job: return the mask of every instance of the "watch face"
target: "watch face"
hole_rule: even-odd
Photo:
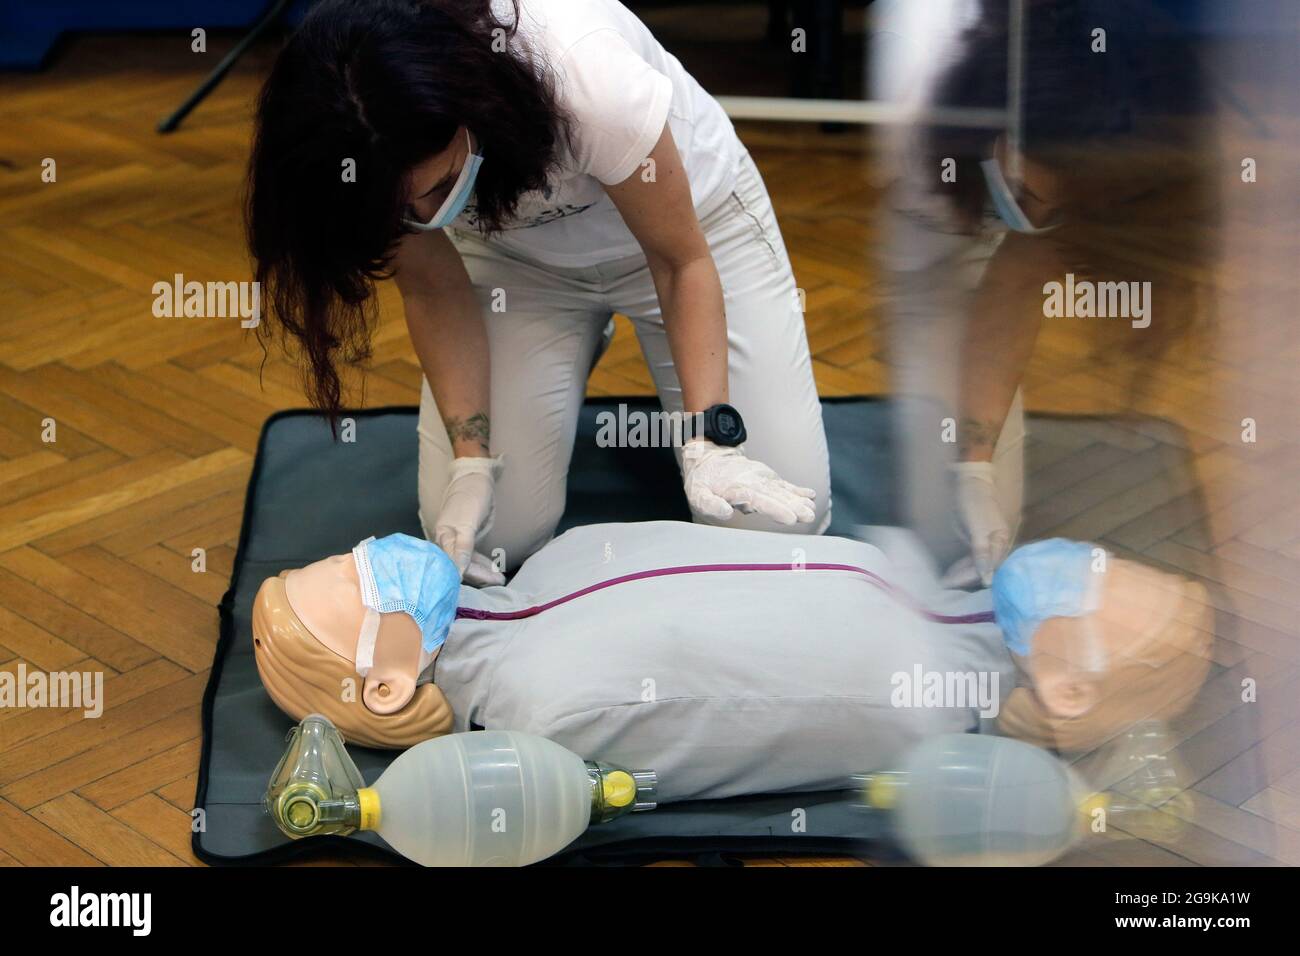
[[[710,410],[709,419],[709,438],[719,444],[733,446],[738,445],[745,440],[746,434],[743,420],[737,410],[729,405],[717,405]]]
[[[735,414],[727,409],[720,409],[716,417],[716,423],[718,431],[724,437],[731,438],[737,435],[739,431],[739,422]]]

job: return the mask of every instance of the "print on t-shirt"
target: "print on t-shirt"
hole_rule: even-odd
[[[502,223],[502,231],[511,231],[538,226],[584,212],[596,204],[596,202],[581,204],[564,203],[558,206],[521,215],[517,213],[515,218]],[[479,229],[479,219],[475,202],[471,200],[466,206],[457,224],[463,223],[471,229]],[[553,192],[548,186],[537,192],[548,200]]]

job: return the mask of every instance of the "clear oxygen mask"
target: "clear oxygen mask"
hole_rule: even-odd
[[[295,838],[327,834],[348,834],[357,828],[358,791],[365,787],[364,778],[346,750],[342,735],[328,718],[313,714],[303,719],[287,736],[287,747],[273,774],[264,799],[265,808],[285,835]]]

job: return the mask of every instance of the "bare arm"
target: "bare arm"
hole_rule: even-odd
[[[1031,356],[1042,324],[1043,283],[1065,271],[1058,245],[1049,239],[1010,231],[996,250],[973,302],[963,341],[961,396],[961,459],[968,461],[989,461]],[[1057,218],[1063,190],[1060,175],[1049,168],[1026,160],[1023,164],[1018,203],[1034,225],[1043,226]],[[1007,154],[1005,138],[998,137],[995,154],[1005,167]]]
[[[481,310],[459,254],[443,231],[404,237],[398,250],[396,280],[402,297],[411,340],[445,425],[456,457],[481,457],[489,455],[489,403],[490,367],[486,333]]]
[[[990,461],[1015,394],[1022,381],[1037,338],[1042,319],[1041,287],[1045,276],[1050,276],[1060,267],[1050,243],[1013,232],[1008,234],[994,255],[974,299],[965,329],[962,351],[961,390],[960,459],[967,461]]]
[[[694,209],[688,178],[667,125],[645,164],[622,183],[605,188],[643,250],[660,302],[672,357],[682,386],[684,411],[697,412],[728,400],[728,358],[725,309],[721,282]]]

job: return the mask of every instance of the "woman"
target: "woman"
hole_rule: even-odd
[[[687,497],[697,520],[746,528],[824,530],[830,519],[828,455],[791,266],[761,179],[725,113],[617,0],[329,0],[313,10],[279,56],[260,99],[250,175],[249,236],[272,322],[302,344],[314,403],[333,415],[341,408],[338,364],[365,358],[375,281],[393,276],[402,295],[409,332],[425,376],[420,413],[420,517],[427,536],[448,551],[471,582],[494,582],[552,537],[564,507],[566,475],[588,371],[614,311],[632,319],[665,411],[695,414],[702,428],[678,449]],[[484,553],[505,557],[490,567]]]
[[[1136,1],[1123,5],[1122,22],[1110,6],[1087,0],[986,0],[952,47],[951,60],[913,88],[924,92],[919,106],[998,111],[1006,105],[1011,6],[1019,6],[1023,25],[1018,135],[923,120],[899,135],[902,171],[890,196],[888,262],[895,290],[894,356],[901,392],[930,400],[904,409],[905,486],[911,499],[909,518],[936,552],[951,560],[958,552],[944,535],[953,511],[966,554],[948,570],[951,586],[985,585],[1014,545],[1022,516],[1024,439],[1022,381],[1048,310],[1044,299],[1048,283],[1146,281],[1159,308],[1154,320],[1137,318],[1065,319],[1099,345],[1089,358],[1098,366],[1123,354],[1149,364],[1186,331],[1196,317],[1194,286],[1206,276],[1213,260],[1214,149],[1197,118],[1205,114],[1204,85],[1191,51],[1154,5]],[[1110,50],[1103,48],[1094,30],[1120,22]],[[931,38],[925,54],[939,62],[949,52]],[[954,421],[956,436],[946,435],[939,421]]]

